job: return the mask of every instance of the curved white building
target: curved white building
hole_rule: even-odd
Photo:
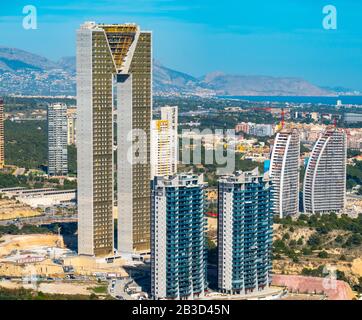
[[[277,133],[274,144],[271,158],[270,169],[270,176],[273,187],[273,200],[274,214],[278,215],[280,218],[291,215],[296,215],[299,210],[299,165],[300,143],[299,133],[297,129],[284,129]]]
[[[320,214],[334,212],[341,212],[345,206],[346,180],[347,139],[345,132],[341,129],[331,128],[321,134],[312,151],[306,170],[304,182],[303,203],[304,201],[304,212],[308,214]]]

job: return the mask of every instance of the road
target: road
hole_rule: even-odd
[[[360,195],[349,193],[347,193],[346,196],[348,198],[356,199],[358,200],[362,200],[362,196]]]
[[[109,282],[108,291],[108,292],[111,296],[115,298],[118,296],[122,297],[125,300],[135,300],[133,297],[128,294],[125,290],[126,285],[131,282],[133,281],[129,279],[123,279],[119,280],[114,279]],[[114,282],[115,280],[115,284],[113,290],[112,289],[112,282]]]
[[[2,220],[0,221],[0,225],[4,226],[12,224],[16,224],[17,226],[21,226],[26,224],[35,225],[39,225],[55,223],[59,223],[76,222],[78,220],[76,215],[74,216],[65,217],[50,215],[44,215],[42,216],[25,218],[21,218],[15,222],[14,220]]]

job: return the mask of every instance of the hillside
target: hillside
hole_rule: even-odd
[[[3,71],[15,72],[16,71],[25,69],[40,70],[48,70],[60,68],[58,64],[38,55],[33,54],[19,49],[11,48],[0,46],[0,70]]]
[[[238,95],[287,96],[318,96],[334,94],[334,91],[318,87],[303,79],[282,77],[235,75],[214,72],[198,78],[188,74],[165,67],[160,63],[154,60],[154,91],[155,95],[174,94],[201,95],[227,95],[231,96]],[[14,48],[0,47],[0,95],[12,94],[35,95],[75,95],[75,57],[65,57],[56,62],[50,60],[44,57]]]
[[[33,54],[25,51],[13,48],[0,47],[0,95],[16,94],[29,95],[75,95],[75,75],[65,68],[65,66],[38,55]]]
[[[296,78],[281,78],[265,76],[230,75],[217,72],[206,75],[201,81],[201,84],[207,88],[215,91],[218,95],[239,96],[297,96],[301,95],[318,96],[330,95],[332,92],[317,87],[302,79]]]
[[[283,219],[275,218],[273,246],[273,270],[275,274],[282,274],[312,276],[317,277],[326,277],[330,270],[334,269],[338,280],[343,280],[349,283],[357,292],[362,292],[362,258],[361,254],[362,242],[362,219],[359,217],[354,219],[344,215],[338,217],[334,214],[319,217],[302,215],[297,219],[285,218]]]

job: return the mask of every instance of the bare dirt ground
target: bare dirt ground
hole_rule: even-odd
[[[209,217],[207,218],[208,224],[208,230],[211,231],[217,231],[217,218],[213,218]]]
[[[15,200],[1,199],[0,200],[0,220],[10,220],[18,218],[33,217],[41,215],[41,212],[37,210],[32,209],[31,207],[21,203],[17,203]]]
[[[57,235],[49,234],[32,234],[30,235],[6,235],[1,238],[0,247],[0,258],[9,254],[14,250],[28,250],[34,248],[43,246],[54,247],[59,247],[63,248],[64,246],[63,239]]]
[[[64,264],[73,266],[74,270],[78,274],[91,276],[95,273],[115,273],[119,276],[124,277],[129,275],[123,268],[126,263],[124,260],[120,259],[115,260],[113,263],[109,263],[101,262],[98,260],[91,257],[81,256],[77,256],[64,259]]]
[[[16,251],[20,251],[26,255],[24,252],[34,250],[45,247],[54,248],[65,248],[63,238],[52,234],[34,234],[30,235],[5,235],[0,240],[0,275],[16,277],[27,275],[31,271],[39,275],[49,276],[64,277],[64,272],[62,266],[53,262],[49,256],[44,256],[44,260],[32,263],[28,263],[21,265],[13,262],[9,262],[6,258],[10,255],[14,255]],[[114,273],[120,276],[128,276],[123,267],[126,263],[123,259],[118,259],[111,263],[107,263],[103,260],[91,257],[77,256],[64,257],[64,265],[73,267],[76,274],[83,275],[92,276],[96,273]]]
[[[41,283],[36,285],[36,290],[44,293],[53,294],[79,295],[89,295],[93,292],[92,288],[98,287],[96,283],[71,283],[57,282],[55,283]],[[17,289],[21,288],[30,289],[35,289],[33,284],[28,284],[20,282],[6,281],[0,281],[0,286],[9,289]]]
[[[208,235],[216,245],[217,241],[217,218],[208,217],[207,219],[208,225]]]

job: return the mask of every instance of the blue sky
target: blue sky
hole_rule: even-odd
[[[144,29],[153,31],[154,39],[154,57],[169,67],[198,76],[214,71],[220,71],[236,74],[302,77],[318,85],[334,86],[339,85],[362,91],[362,1],[356,0],[204,0],[80,0],[76,1],[64,0],[15,0],[1,2],[0,45],[15,47],[43,55],[54,60],[64,56],[75,55],[75,31],[82,22],[88,20],[109,23],[136,22]],[[22,26],[23,15],[22,11],[23,5],[34,5],[38,12],[38,30],[25,30]],[[322,7],[329,4],[334,5],[337,9],[337,30],[325,30],[322,26]]]

